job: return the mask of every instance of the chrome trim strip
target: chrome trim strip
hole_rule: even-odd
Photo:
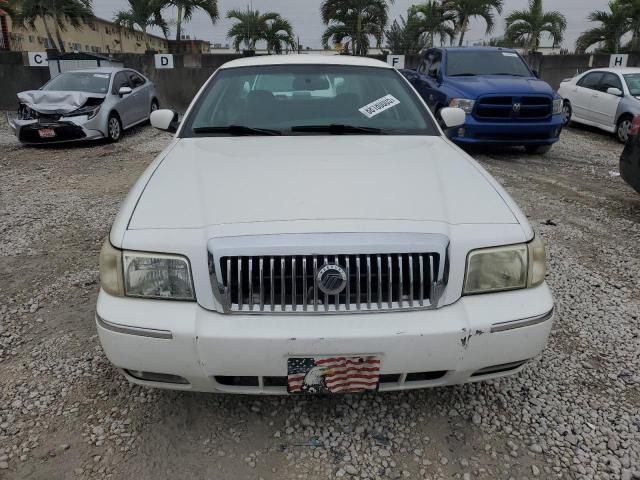
[[[154,338],[161,339],[166,339],[168,340],[173,339],[172,331],[151,329],[121,325],[107,321],[101,317],[97,313],[95,314],[96,322],[103,328],[118,333]]]
[[[493,324],[491,328],[490,333],[500,332],[535,325],[544,322],[548,320],[553,316],[554,312],[554,307],[550,311],[544,314],[532,317],[516,320],[504,322]]]

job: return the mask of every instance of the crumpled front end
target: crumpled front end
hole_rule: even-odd
[[[106,96],[93,96],[81,95],[73,101],[67,104],[61,103],[53,103],[51,98],[37,100],[33,95],[26,97],[25,94],[32,92],[23,92],[17,95],[20,102],[17,113],[12,116],[7,114],[8,124],[20,142],[27,144],[57,143],[62,142],[97,139],[106,137],[106,120],[102,106]],[[55,92],[62,94],[70,92]]]

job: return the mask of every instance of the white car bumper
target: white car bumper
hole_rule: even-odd
[[[456,384],[508,375],[519,372],[526,361],[536,356],[543,350],[551,329],[553,314],[553,300],[547,285],[542,285],[532,289],[463,297],[455,303],[435,310],[389,313],[331,315],[253,315],[221,314],[203,309],[197,303],[176,302],[113,297],[101,291],[98,299],[96,320],[99,337],[107,357],[131,382],[156,387],[198,391],[267,394],[286,394],[287,358],[294,357],[377,355],[381,361],[379,391],[398,390]],[[141,380],[145,377],[140,371],[164,375],[158,379],[175,382]]]

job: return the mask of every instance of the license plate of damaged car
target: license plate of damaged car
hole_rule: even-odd
[[[44,128],[38,130],[38,133],[41,138],[52,138],[56,136],[55,130],[50,128]]]
[[[380,370],[380,359],[375,356],[328,356],[326,357],[302,357],[288,358],[287,362],[288,380],[288,392],[292,394],[319,394],[358,393],[378,389]]]

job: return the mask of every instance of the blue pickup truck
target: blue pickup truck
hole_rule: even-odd
[[[442,47],[428,49],[423,55],[417,70],[404,69],[400,71],[416,89],[437,117],[440,109],[447,106],[462,108],[467,114],[465,125],[449,132],[450,138],[458,144],[524,146],[529,153],[546,153],[559,138],[563,126],[562,99],[546,82],[539,79],[517,52],[511,49],[488,47]]]

